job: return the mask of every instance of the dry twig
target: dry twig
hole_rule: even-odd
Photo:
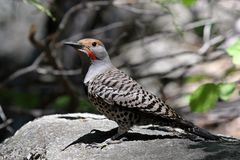
[[[49,44],[43,45],[42,43],[35,39],[36,29],[33,25],[30,30],[29,37],[30,40],[33,45],[37,48],[38,48],[44,52],[49,62],[53,67],[54,68],[60,71],[61,71],[63,70],[63,66],[60,60],[57,59],[52,53],[52,49],[50,49],[50,41]],[[79,98],[76,91],[69,80],[66,76],[62,74],[63,75],[59,75],[60,80],[64,87],[66,92],[69,94],[72,99],[71,102],[69,109],[69,111],[74,111],[75,107],[79,106],[78,105],[78,100]]]

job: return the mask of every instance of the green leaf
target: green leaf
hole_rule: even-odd
[[[70,101],[70,97],[68,96],[63,95],[65,96],[60,96],[57,98],[56,99],[54,105],[55,106],[59,108],[63,108],[67,106]]]
[[[196,0],[182,0],[182,4],[183,4],[188,7],[189,7],[195,4],[196,2]]]
[[[221,99],[225,101],[229,99],[231,95],[234,91],[236,87],[236,83],[220,83],[219,85],[218,83],[219,96]]]
[[[240,53],[237,55],[233,56],[233,62],[234,64],[238,64],[239,66],[240,62]]]
[[[233,63],[236,64],[240,64],[240,39],[238,39],[233,45],[227,48],[227,50],[226,50],[229,55],[232,56],[233,60]]]
[[[190,101],[190,106],[192,111],[197,112],[205,112],[214,107],[217,101],[219,93],[218,90],[218,86],[216,84],[212,83],[209,83],[202,85],[195,91],[191,94]]]
[[[36,8],[42,12],[43,12],[49,16],[49,18],[50,16],[53,21],[57,20],[56,19],[52,14],[49,9],[40,2],[37,0],[24,0],[24,2],[32,5]]]

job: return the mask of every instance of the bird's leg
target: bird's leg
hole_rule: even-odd
[[[128,139],[125,137],[119,138],[126,133],[126,132],[130,129],[122,126],[119,126],[118,129],[117,133],[110,138],[106,140],[105,139],[105,143],[109,145],[110,144],[117,144],[121,143],[126,140]]]
[[[129,129],[128,127],[120,126],[119,126],[116,134],[110,138],[112,139],[110,140],[116,140],[127,132]]]

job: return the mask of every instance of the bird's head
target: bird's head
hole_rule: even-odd
[[[108,58],[108,54],[103,44],[100,40],[87,38],[86,39],[82,39],[75,43],[76,42],[66,42],[63,44],[71,46],[77,50],[86,54],[92,60],[90,61],[101,60],[105,60],[103,59]]]

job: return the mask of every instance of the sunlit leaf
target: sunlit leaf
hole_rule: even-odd
[[[237,55],[233,56],[233,63],[236,64],[240,64],[240,53]]]
[[[56,19],[52,14],[49,9],[40,2],[37,0],[24,0],[24,2],[32,5],[36,8],[42,12],[43,12],[49,16],[49,18],[50,16],[53,21],[57,20]]]
[[[196,2],[196,0],[182,0],[182,3],[186,6],[191,6],[195,4]]]
[[[240,64],[240,39],[238,39],[233,45],[227,48],[227,52],[231,57],[232,55],[233,61],[233,63],[236,64]]]
[[[217,101],[218,97],[218,86],[216,84],[212,83],[208,83],[201,86],[195,91],[191,94],[190,101],[190,106],[192,111],[197,112],[205,112],[214,107]]]
[[[218,85],[219,92],[219,96],[222,100],[226,100],[225,101],[229,99],[229,98],[232,94],[234,91],[236,87],[236,83],[221,83],[219,84]]]

